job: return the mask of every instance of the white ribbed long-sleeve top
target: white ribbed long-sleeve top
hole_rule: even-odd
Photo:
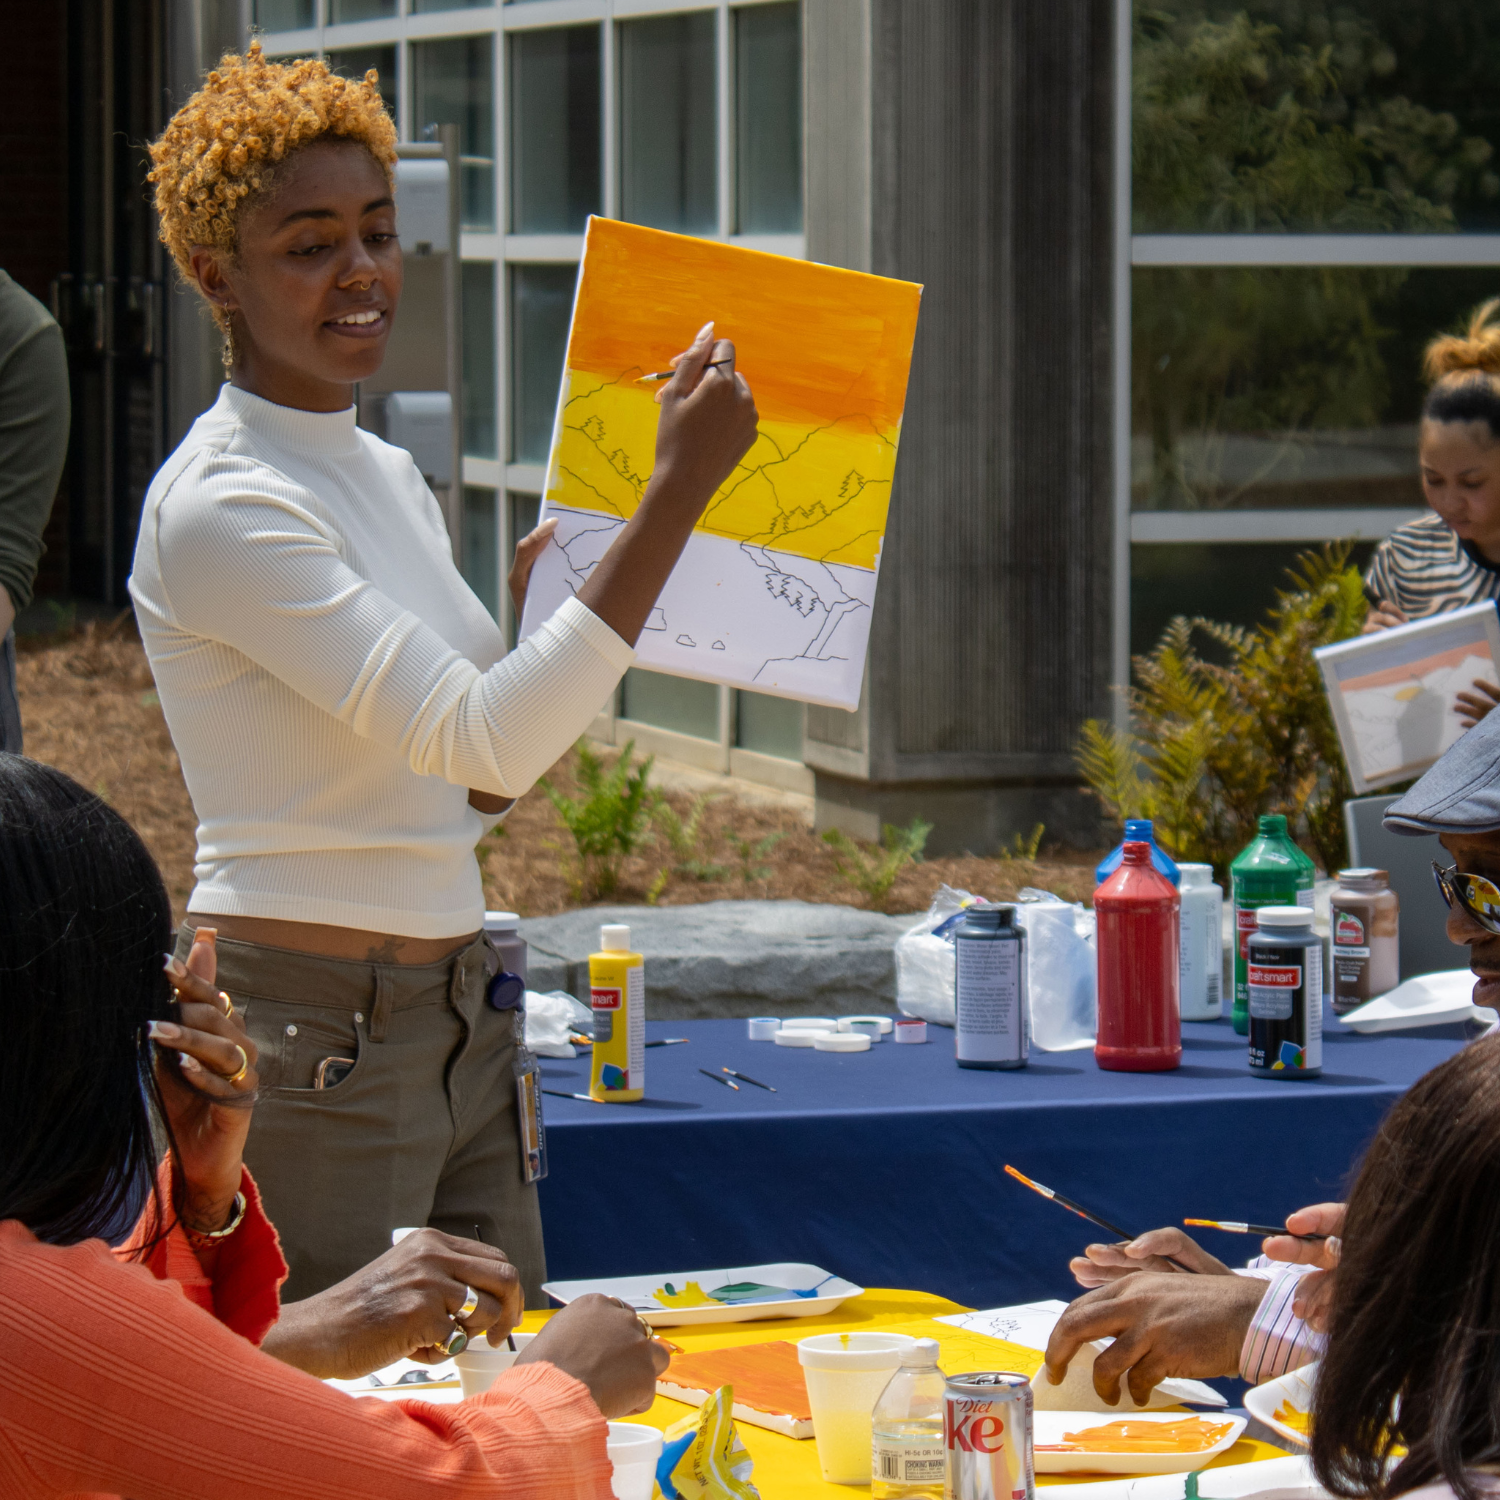
[[[324,414],[284,408],[228,385],[156,476],[146,497],[130,586],[148,656],[199,822],[192,912],[292,919],[422,938],[458,937],[481,927],[484,902],[474,845],[491,823],[467,805],[470,788],[507,797],[520,796],[585,731],[634,657],[631,648],[575,598],[508,656],[500,629],[457,571],[438,504],[407,454],[356,427],[353,410]]]

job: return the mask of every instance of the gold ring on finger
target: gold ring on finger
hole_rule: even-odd
[[[224,1015],[226,1019],[233,1019],[236,1013],[236,1008],[230,996],[222,990],[218,992],[218,998],[225,1005]]]
[[[638,1325],[645,1337],[649,1340],[656,1337],[655,1331],[651,1324],[637,1312],[636,1316]]]
[[[240,1057],[241,1064],[237,1071],[232,1074],[220,1075],[227,1083],[232,1085],[237,1084],[245,1077],[249,1069],[249,1059],[244,1049],[238,1044],[233,1044]]]

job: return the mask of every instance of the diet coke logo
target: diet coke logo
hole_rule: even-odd
[[[973,1452],[991,1454],[1001,1451],[1004,1445],[1005,1425],[1003,1419],[988,1413],[986,1406],[967,1403],[955,1403],[950,1405],[945,1417],[945,1442],[949,1451]]]

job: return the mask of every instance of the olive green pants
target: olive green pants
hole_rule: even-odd
[[[514,1068],[523,1012],[493,1010],[485,1001],[486,983],[499,961],[483,936],[449,960],[429,965],[387,965],[325,958],[228,939],[218,941],[218,983],[239,1007],[258,1050],[262,1087],[244,1154],[291,1269],[282,1300],[298,1301],[344,1279],[390,1248],[393,1228],[427,1225],[471,1239],[477,1228],[485,1242],[502,1249],[519,1270],[529,1307],[544,1306],[545,1258],[536,1186],[523,1181]],[[314,1087],[319,1063],[329,1057],[355,1060],[346,1077],[324,1089]],[[194,930],[183,926],[176,953],[185,958]]]

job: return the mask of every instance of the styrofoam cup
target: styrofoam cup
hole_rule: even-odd
[[[479,1335],[472,1339],[463,1352],[452,1357],[459,1373],[463,1396],[470,1398],[490,1389],[499,1374],[511,1367],[520,1353],[535,1337],[534,1333],[515,1332],[512,1336],[517,1347],[513,1350],[503,1343],[497,1348],[491,1348],[486,1335]]]
[[[664,1446],[663,1434],[659,1429],[638,1423],[610,1421],[608,1425],[607,1451],[613,1467],[612,1488],[616,1500],[651,1500],[658,1461]]]
[[[905,1335],[877,1333],[820,1334],[801,1339],[796,1346],[807,1390],[821,1472],[826,1483],[869,1485],[871,1481],[872,1413],[879,1396],[901,1362],[902,1351],[914,1341]]]

